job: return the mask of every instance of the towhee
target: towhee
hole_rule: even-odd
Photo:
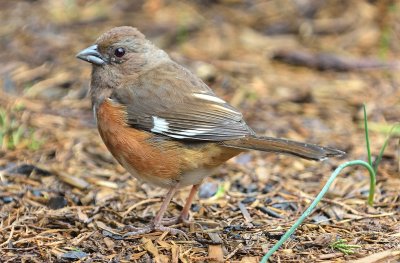
[[[336,149],[283,139],[259,136],[246,124],[238,110],[219,97],[201,80],[185,68],[170,59],[166,52],[156,47],[135,28],[125,26],[114,28],[100,36],[94,44],[77,54],[77,58],[90,62],[93,66],[91,79],[90,94],[99,132],[106,146],[122,166],[138,179],[169,189],[160,209],[150,225],[126,234],[131,235],[147,233],[155,230],[168,231],[174,234],[185,234],[180,230],[166,227],[162,218],[175,192],[182,187],[193,185],[192,189],[180,216],[174,223],[187,220],[192,201],[203,179],[213,173],[217,167],[229,159],[248,150],[256,150],[288,154],[311,160],[322,160],[332,156],[340,156],[345,153]]]

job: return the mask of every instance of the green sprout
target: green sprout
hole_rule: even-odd
[[[7,150],[13,150],[19,147],[26,147],[31,150],[36,150],[40,148],[44,141],[39,140],[36,133],[34,129],[28,127],[23,123],[12,113],[3,108],[0,108],[0,149]],[[16,112],[23,110],[23,105],[19,104],[14,109],[15,113]]]
[[[332,247],[330,248],[338,250],[346,255],[352,254],[354,253],[354,249],[359,248],[362,246],[356,245],[347,244],[347,240],[345,239],[338,239],[330,244],[329,247]]]

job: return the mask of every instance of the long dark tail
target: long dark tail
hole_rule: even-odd
[[[330,157],[337,157],[345,155],[345,152],[332,148],[320,146],[313,144],[298,142],[285,139],[276,138],[259,136],[248,136],[243,138],[239,139],[225,141],[223,142],[224,146],[233,148],[244,149],[251,149],[268,152],[274,152],[293,155],[306,159],[313,160],[321,161]]]

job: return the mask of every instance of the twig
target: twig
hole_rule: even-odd
[[[122,218],[126,217],[131,211],[137,207],[138,207],[145,204],[159,201],[161,199],[159,198],[151,198],[153,199],[148,199],[140,201],[141,202],[136,203],[130,207],[124,212],[121,215]]]
[[[337,222],[338,224],[342,224],[352,221],[356,220],[360,220],[368,218],[377,218],[382,217],[395,215],[395,212],[389,212],[391,213],[386,213],[374,215],[366,215],[355,218],[346,219],[341,221]]]
[[[238,202],[238,205],[241,212],[244,218],[245,218],[246,224],[251,225],[252,225],[251,223],[253,220],[250,215],[247,209],[243,203],[242,202]]]
[[[15,226],[16,225],[12,225],[11,229],[10,234],[7,240],[1,244],[0,245],[1,248],[3,245],[6,245],[10,242],[14,232]]]
[[[241,243],[239,243],[233,251],[226,256],[225,261],[227,261],[237,253],[237,251],[239,251],[242,247],[243,249],[243,244]]]

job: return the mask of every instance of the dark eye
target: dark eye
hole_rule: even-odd
[[[125,52],[125,49],[121,47],[120,47],[116,49],[115,48],[114,54],[116,57],[120,57],[124,56]]]

